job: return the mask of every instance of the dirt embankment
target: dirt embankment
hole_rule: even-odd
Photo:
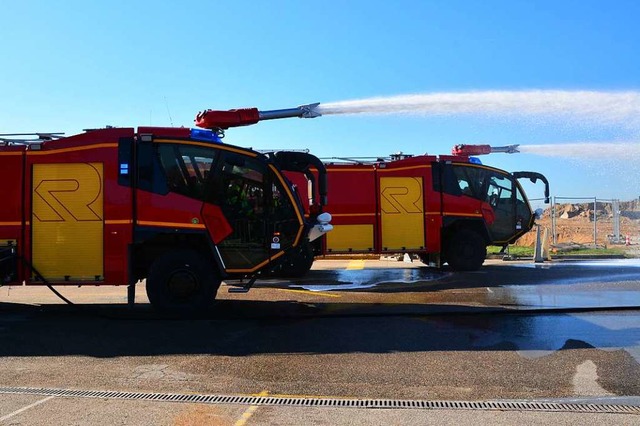
[[[612,203],[597,202],[595,208],[595,225],[594,221],[594,203],[570,204],[555,204],[555,230],[557,244],[576,244],[593,246],[594,240],[594,227],[597,245],[603,247],[626,246],[626,236],[629,236],[631,245],[629,249],[637,248],[640,253],[640,200],[619,202],[619,214],[615,215],[612,209]],[[536,221],[543,229],[547,229],[548,236],[553,242],[552,231],[552,225],[551,208],[547,208],[540,219]],[[534,246],[536,239],[536,227],[519,239],[515,244],[522,246]],[[614,232],[616,215],[619,219],[619,232],[617,244]]]

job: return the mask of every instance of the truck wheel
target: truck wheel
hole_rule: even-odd
[[[190,250],[179,250],[166,253],[155,260],[149,270],[146,283],[147,296],[153,307],[163,312],[175,314],[185,314],[202,312],[212,304],[221,282],[215,271],[197,252]]]
[[[314,253],[311,244],[307,243],[303,243],[299,249],[288,255],[279,268],[279,271],[275,274],[282,277],[290,278],[303,277],[311,268],[314,261]]]
[[[486,246],[482,237],[474,231],[464,229],[456,232],[448,241],[445,252],[446,259],[452,269],[456,271],[474,271],[479,269],[482,265],[486,257]]]

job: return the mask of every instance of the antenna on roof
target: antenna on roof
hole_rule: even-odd
[[[171,127],[173,127],[173,123],[169,108],[168,101],[167,103],[166,95],[164,98],[167,111],[170,121]]]

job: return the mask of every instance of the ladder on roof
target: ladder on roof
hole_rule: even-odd
[[[379,156],[381,157],[320,157],[320,160],[325,163],[336,164],[348,164],[367,165],[379,162],[395,161],[413,157],[413,154],[405,154],[401,152],[398,152],[385,157]]]
[[[55,132],[47,133],[38,132],[34,133],[14,133],[0,134],[0,146],[19,145],[26,145],[37,144],[61,138],[65,134],[62,132]]]

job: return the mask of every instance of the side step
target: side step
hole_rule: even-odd
[[[250,278],[250,279],[244,286],[240,287],[231,287],[228,289],[228,293],[248,293],[250,289],[251,289],[258,277],[254,276]]]

